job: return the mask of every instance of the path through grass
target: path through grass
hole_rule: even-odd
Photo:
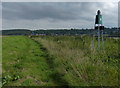
[[[32,36],[31,38],[24,36],[10,36],[8,37],[3,37],[2,47],[3,53],[3,82],[4,86],[64,86],[113,86],[117,86],[118,84],[118,72],[119,58],[120,58],[118,50],[118,44],[120,40],[110,39],[106,38],[105,41],[105,48],[104,52],[99,52],[98,54],[97,50],[94,50],[94,53],[91,47],[91,42],[92,38],[89,36]],[[95,48],[97,44],[95,40]]]
[[[118,44],[120,40],[105,38],[105,48],[104,52],[102,51],[98,52],[97,49],[97,40],[95,41],[95,45],[96,49],[93,51],[91,48],[91,44],[92,38],[89,36],[37,36],[39,37],[35,36],[37,37],[33,37],[36,41],[42,44],[49,52],[49,54],[55,56],[54,63],[56,64],[55,69],[56,70],[60,73],[62,78],[66,80],[68,82],[69,86],[114,86],[118,85],[119,79],[118,81],[118,76],[119,72],[118,71],[119,59]]]
[[[49,69],[52,67],[48,66],[53,64],[51,60],[50,64],[47,63],[48,59],[49,61],[49,56],[47,52],[41,45],[35,42],[27,37],[23,36],[12,36],[8,37],[3,37],[3,71],[3,84],[6,86],[54,86],[59,85],[53,81],[51,74],[52,75],[55,73],[53,69]]]

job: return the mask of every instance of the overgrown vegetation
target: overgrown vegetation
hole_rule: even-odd
[[[0,36],[0,77],[3,77],[2,76],[2,36]],[[0,87],[2,87],[2,79],[0,78]]]
[[[113,86],[118,85],[118,66],[119,62],[120,54],[118,51],[118,44],[120,40],[119,39],[115,39],[105,38],[104,47],[104,51],[102,50],[98,52],[97,47],[97,42],[95,39],[95,49],[93,49],[91,48],[92,44],[92,42],[91,44],[92,38],[89,36],[43,36],[34,38],[34,39],[43,45],[47,48],[50,54],[56,57],[54,61],[54,63],[58,66],[55,66],[55,68],[61,75],[62,73],[62,78],[63,78],[67,81],[70,86],[81,86],[79,85],[86,86]]]
[[[8,37],[3,37],[3,49],[3,84],[6,86],[118,86],[118,69],[120,54],[118,51],[118,44],[120,43],[120,39],[115,39],[105,38],[104,46],[104,52],[101,50],[99,53],[97,50],[97,42],[95,39],[95,49],[91,48],[92,46],[92,37],[88,36],[32,36],[31,39],[27,37],[23,36],[12,36]]]

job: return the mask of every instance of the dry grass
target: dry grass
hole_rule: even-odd
[[[107,54],[104,58],[105,53],[104,55],[96,52],[98,51],[96,50],[94,50],[94,54],[91,48],[91,43],[92,39],[88,36],[67,36],[42,36],[40,37],[33,38],[37,41],[43,45],[49,51],[50,55],[54,56],[55,58],[54,63],[56,63],[56,69],[59,73],[63,74],[63,78],[69,82],[69,85],[76,86],[84,85],[87,86],[87,85],[92,86],[94,85],[99,86],[117,85],[118,83],[118,73],[117,62],[113,64],[112,61],[108,63],[106,62],[102,61],[102,57],[103,58],[107,59]],[[111,62],[113,66],[110,65]]]

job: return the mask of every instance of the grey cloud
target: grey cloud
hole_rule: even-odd
[[[120,28],[120,2],[119,0],[118,7],[118,25]]]
[[[91,20],[86,17],[88,16],[84,17],[85,13],[86,14],[89,16],[93,15],[91,11],[96,8],[96,4],[92,3],[67,3],[69,2],[65,3],[38,3],[34,2],[36,3],[30,2],[32,3],[20,2],[9,3],[5,2],[7,3],[3,3],[3,18],[6,19],[20,19],[35,20],[42,19],[46,18],[44,19],[50,18],[50,19],[67,20],[71,20],[83,18],[82,19],[86,18],[84,19],[89,20]],[[97,6],[103,5],[99,3],[98,2]],[[87,14],[88,12],[90,14]]]
[[[32,21],[40,23],[43,27],[45,25],[46,27],[45,23],[46,21],[49,25],[53,25],[55,26],[60,23],[60,25],[65,25],[65,23],[67,28],[68,24],[78,25],[76,27],[80,26],[84,27],[86,25],[91,25],[91,21],[93,24],[96,13],[97,10],[100,9],[103,11],[104,19],[107,26],[109,22],[110,24],[110,20],[114,20],[113,21],[112,25],[116,25],[117,22],[115,22],[117,11],[118,10],[114,10],[118,7],[114,8],[104,8],[104,7],[106,4],[102,2],[103,3],[93,2],[3,2],[2,5],[3,23],[5,27],[6,27],[8,24],[10,28],[10,24],[11,25],[18,23],[17,25],[18,25],[20,20],[20,24],[19,27],[21,25],[25,27],[24,23],[29,21],[29,25],[28,23],[27,26],[32,26],[30,25],[34,23],[30,22]],[[21,24],[21,21],[23,21],[23,24]],[[72,24],[69,22],[73,22]],[[55,25],[53,24],[51,23],[55,23]],[[87,23],[90,23],[90,24],[85,24]],[[45,20],[43,22],[41,21]],[[5,23],[6,22],[8,23]],[[80,23],[77,23],[78,22]],[[84,26],[83,25],[84,23]]]

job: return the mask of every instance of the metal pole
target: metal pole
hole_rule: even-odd
[[[100,34],[99,23],[98,26],[98,52],[100,49]]]
[[[92,49],[94,52],[94,40],[95,34],[95,30],[93,30],[93,36],[92,45]],[[94,27],[95,27],[95,26],[94,25]]]
[[[103,33],[103,29],[102,32],[102,48],[104,52],[104,39],[103,36],[104,38]]]
[[[93,44],[92,48],[94,51],[94,29],[93,32],[93,39],[92,46]]]

